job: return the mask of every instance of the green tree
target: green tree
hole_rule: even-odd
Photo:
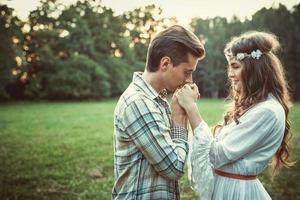
[[[294,97],[296,100],[300,100],[300,23],[299,25],[300,17],[300,4],[299,4],[295,6],[294,6],[292,14],[293,22],[293,40],[291,48],[291,58],[293,63],[292,63],[295,69],[294,72],[294,78],[295,84],[294,91]]]
[[[196,72],[193,77],[201,92],[206,96],[212,97],[216,98],[220,96],[224,96],[227,90],[226,85],[226,78],[227,80],[226,71],[226,67],[227,63],[223,52],[225,44],[229,37],[229,24],[225,18],[215,17],[216,18],[208,19],[194,18],[191,23],[191,25],[195,33],[205,44],[206,53],[206,57],[203,61],[199,63],[200,67],[197,67]]]
[[[72,55],[71,58],[61,63],[62,66],[56,73],[49,77],[49,87],[47,87],[47,92],[48,98],[63,99],[74,99],[97,98],[102,98],[110,96],[110,90],[109,77],[104,68],[97,63],[91,59],[84,55]]]
[[[109,75],[106,68],[103,65],[107,59],[114,55],[122,57],[122,50],[127,50],[126,48],[129,44],[121,37],[121,33],[125,31],[120,17],[114,16],[112,10],[101,6],[100,1],[79,1],[75,4],[67,7],[62,7],[58,16],[53,15],[54,10],[60,6],[53,1],[43,1],[41,6],[31,13],[29,19],[31,29],[26,37],[27,47],[26,55],[31,58],[27,65],[28,71],[30,75],[26,89],[26,95],[32,98],[63,99],[80,98],[100,98],[107,97],[111,94],[110,87],[109,76],[113,77],[115,73]],[[125,54],[130,56],[130,53]]]
[[[23,35],[21,29],[22,23],[17,17],[13,15],[13,9],[5,5],[0,4],[0,42],[1,40],[0,47],[0,99],[8,99],[11,97],[20,97],[19,92],[22,88],[22,83],[19,79],[23,76],[21,67],[22,61],[22,51]]]
[[[104,65],[109,75],[109,80],[111,87],[111,92],[112,96],[117,96],[121,95],[123,91],[127,88],[131,80],[133,71],[132,66],[126,63],[123,59],[115,57],[111,57],[106,60]]]
[[[148,5],[143,7],[137,8],[132,11],[125,12],[123,15],[124,22],[126,27],[126,30],[124,35],[129,37],[131,41],[130,42],[131,47],[133,47],[137,60],[140,61],[145,62],[147,53],[147,49],[149,44],[155,33],[156,33],[160,30],[165,28],[170,25],[176,24],[177,22],[176,18],[162,18],[161,15],[162,11],[161,8],[154,5]]]
[[[280,52],[277,52],[283,62],[284,66],[286,70],[287,79],[290,85],[291,91],[294,95],[295,99],[299,98],[296,91],[299,89],[299,82],[297,83],[299,71],[297,68],[297,64],[296,62],[297,58],[297,54],[295,50],[297,49],[296,45],[297,45],[296,41],[299,36],[295,35],[299,18],[297,20],[297,14],[292,15],[292,14],[284,5],[280,4],[278,8],[270,8],[268,9],[264,8],[258,11],[252,16],[252,20],[249,22],[251,29],[266,31],[269,31],[277,35],[281,44],[281,48]],[[295,9],[295,13],[298,11]]]

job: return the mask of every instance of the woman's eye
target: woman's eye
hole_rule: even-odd
[[[232,65],[231,68],[236,69],[240,67],[237,65]]]

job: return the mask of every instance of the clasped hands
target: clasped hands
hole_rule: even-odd
[[[186,127],[187,125],[187,116],[186,112],[190,107],[191,106],[196,103],[200,96],[197,85],[195,84],[186,84],[180,88],[177,89],[173,95],[172,100],[171,106],[172,112],[172,120],[174,125],[182,125]]]

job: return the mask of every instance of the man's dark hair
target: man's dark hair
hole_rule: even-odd
[[[147,71],[152,72],[157,72],[160,61],[162,57],[166,56],[170,57],[171,60],[174,66],[176,66],[183,62],[187,62],[187,54],[190,53],[196,57],[200,59],[204,58],[205,54],[205,50],[204,47],[197,37],[191,32],[187,30],[183,27],[178,25],[174,25],[157,34],[151,42],[148,49],[146,65]]]

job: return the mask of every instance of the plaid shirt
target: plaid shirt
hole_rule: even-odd
[[[113,199],[133,199],[137,200],[158,199],[180,199],[178,180],[184,173],[184,164],[186,160],[188,151],[187,136],[187,130],[182,127],[177,127],[171,128],[170,114],[171,114],[168,102],[161,98],[158,94],[142,77],[141,73],[134,73],[133,80],[127,89],[120,98],[115,110],[114,119],[114,167],[115,183],[113,187],[112,196]]]

